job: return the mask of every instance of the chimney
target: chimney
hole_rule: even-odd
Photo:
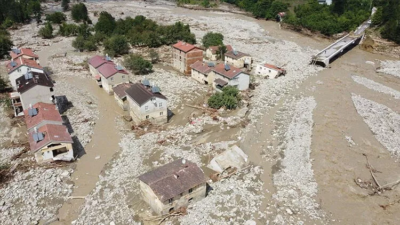
[[[34,127],[34,132],[37,133],[38,131],[37,127]]]

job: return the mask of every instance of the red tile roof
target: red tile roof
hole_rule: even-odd
[[[180,50],[184,52],[188,52],[194,49],[199,49],[199,48],[191,44],[185,42],[179,41],[179,42],[173,45],[173,47]]]
[[[36,131],[31,131],[28,136],[29,143],[30,145],[31,151],[35,152],[46,146],[50,144],[65,143],[73,143],[72,139],[70,135],[67,130],[66,126],[62,125],[47,124],[39,128],[38,129],[38,133],[43,133],[44,139],[40,141],[36,142],[33,137],[34,132]]]
[[[10,50],[10,54],[11,58],[15,60],[16,59],[23,55],[25,55],[36,59],[39,58],[38,55],[34,54],[32,50],[33,49],[27,48],[21,48],[19,49],[15,49],[11,51]]]
[[[106,63],[105,63],[99,67],[98,66],[98,70],[103,77],[107,78],[111,77],[117,73],[129,74],[128,73],[125,69],[124,70],[121,66],[122,69],[121,70],[117,70],[117,65],[114,65],[116,64],[112,62],[108,62]]]
[[[112,62],[110,58],[110,60],[105,59],[107,58],[102,56],[97,55],[89,59],[88,63],[94,67],[95,68],[97,68],[105,63],[110,62]]]
[[[8,74],[9,74],[21,66],[23,66],[24,65],[29,67],[38,69],[43,70],[43,69],[37,62],[33,60],[27,59],[21,57],[13,61],[9,61],[6,65],[7,70]],[[12,66],[13,63],[15,63],[15,66]]]
[[[29,116],[28,111],[28,109],[24,110],[25,121],[27,126],[28,130],[34,127],[40,123],[45,120],[48,121],[53,121],[57,122],[62,123],[63,121],[59,112],[55,105],[41,102],[38,103],[32,106],[32,108],[36,108],[38,113],[37,115],[33,116]]]
[[[228,70],[225,69],[225,64],[219,64],[212,69],[212,70],[217,73],[221,75],[230,79],[232,79],[241,73],[245,73],[243,71],[238,68],[235,67],[230,65],[229,66],[230,69]]]
[[[227,56],[234,59],[239,59],[245,56],[250,56],[249,54],[238,51],[233,51],[234,50],[230,51],[227,51],[225,54],[225,56]]]
[[[213,67],[210,67],[208,63],[203,63],[205,62],[198,60],[200,61],[196,61],[194,64],[190,65],[191,68],[203,74],[209,73]]]
[[[178,196],[183,193],[190,189],[202,184],[205,184],[207,180],[202,170],[194,163],[187,160],[183,161],[183,159],[179,159],[177,160],[157,168],[140,176],[139,175],[139,179],[150,187],[156,196],[163,202],[174,197]]]
[[[123,83],[118,85],[113,88],[114,93],[121,99],[122,99],[126,97],[126,93],[125,91],[132,86],[133,86],[133,83]]]
[[[266,63],[262,66],[279,71],[283,71],[285,70],[281,68],[271,64]]]
[[[210,46],[209,48],[213,54],[216,54],[217,50],[218,50],[219,46]],[[233,49],[231,45],[226,45],[227,51],[232,51]]]

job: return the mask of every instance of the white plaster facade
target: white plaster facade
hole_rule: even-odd
[[[217,73],[213,71],[214,80],[215,82],[215,79],[219,79],[223,80],[228,83],[227,85],[235,87],[240,91],[246,90],[249,88],[250,80],[250,76],[247,74],[242,72],[236,76],[234,78],[230,79]],[[214,90],[221,91],[217,86],[217,85],[214,81],[213,83]]]
[[[28,71],[40,73],[43,73],[43,71],[44,70],[31,67],[25,65],[21,65],[21,66],[10,73],[9,74],[9,78],[11,85],[14,90],[17,90],[16,79],[18,79],[20,77],[25,75]]]
[[[140,106],[137,102],[128,95],[127,94],[127,98],[129,105],[129,110],[130,114],[135,121],[136,122],[140,122],[146,120],[148,120],[154,123],[160,124],[165,123],[168,121],[168,109],[167,111],[168,104],[167,100],[161,98],[155,97],[154,96],[152,100],[149,100]]]
[[[73,152],[72,144],[70,143],[64,143],[54,144],[50,143],[49,145],[45,146],[36,152],[35,153],[35,158],[38,163],[45,162],[53,161],[57,160],[70,161],[74,159]]]
[[[211,71],[208,73],[202,73],[192,68],[191,77],[197,81],[202,84],[207,84],[211,85],[214,80],[214,75],[212,71]]]
[[[119,84],[129,82],[129,79],[128,74],[120,73],[116,73],[110,77],[106,78],[103,76],[101,76],[101,83],[104,90],[109,94],[113,94],[113,87]]]
[[[238,59],[232,58],[228,56],[225,56],[225,64],[228,64],[238,68],[244,68],[246,63],[248,65],[247,68],[250,69],[251,69],[252,57],[250,56],[244,56]]]

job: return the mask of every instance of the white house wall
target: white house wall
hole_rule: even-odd
[[[250,80],[250,76],[244,73],[241,73],[233,79],[229,79],[217,73],[215,73],[215,79],[219,79],[223,80],[228,83],[229,86],[233,86],[237,88],[237,89],[241,91],[246,90],[249,88]],[[214,82],[214,88],[216,88],[216,84]]]
[[[27,72],[29,68],[29,71],[40,73],[43,73],[43,70],[26,66],[22,65],[24,66],[21,66],[17,69],[13,71],[13,72],[9,74],[9,79],[13,89],[16,90],[17,90],[16,79],[17,79],[22,76],[24,76]]]
[[[103,76],[101,80],[103,89],[108,93],[111,94],[113,93],[113,87],[114,87],[119,84],[128,82],[129,80],[128,75],[126,74],[121,73],[117,73],[112,76],[106,79]]]
[[[256,75],[259,75],[264,77],[267,76],[272,79],[276,77],[278,75],[278,71],[270,68],[265,67],[261,65],[258,65],[255,72]]]
[[[154,103],[150,100],[142,105],[143,106],[139,106],[132,98],[128,96],[127,100],[128,99],[130,111],[133,115],[131,114],[132,118],[136,116],[140,121],[143,121],[147,119],[153,122],[159,123],[163,123],[167,122],[168,114],[167,109],[168,105],[167,104],[167,100],[159,98],[155,98],[156,102],[157,103]],[[146,118],[147,115],[150,118]],[[160,108],[160,104],[161,102],[161,106]]]

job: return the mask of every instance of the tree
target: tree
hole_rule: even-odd
[[[53,28],[51,24],[52,23],[47,22],[45,25],[45,27],[43,27],[39,30],[39,34],[42,38],[47,39],[53,38]]]
[[[80,51],[83,51],[85,48],[85,40],[83,36],[77,36],[75,40],[72,42],[72,46],[76,49]]]
[[[30,2],[29,0],[28,7],[28,12],[29,14],[33,14],[35,17],[37,21],[39,21],[41,17],[42,12],[40,2],[37,0],[31,0]]]
[[[75,5],[74,5],[71,10],[71,15],[72,19],[76,22],[87,21],[89,21],[88,12],[88,11],[84,3],[80,3]]]
[[[222,89],[222,93],[217,93],[211,96],[208,100],[208,104],[210,107],[218,109],[222,107],[226,107],[228,109],[234,109],[238,106],[238,102],[240,101],[239,91],[236,87],[228,86],[227,86]]]
[[[0,92],[4,91],[8,86],[4,79],[0,76]]]
[[[209,32],[207,34],[203,36],[202,42],[204,47],[207,48],[211,46],[216,46],[223,45],[223,40],[224,38],[222,34],[221,33],[217,33]]]
[[[64,22],[64,23],[61,24],[59,30],[59,34],[62,36],[74,36],[78,35],[79,31],[79,26],[75,24],[68,24]]]
[[[98,32],[105,34],[110,35],[112,34],[116,26],[116,22],[114,17],[112,17],[112,15],[105,11],[104,11],[100,13],[100,15],[98,21],[95,26],[95,31]]]
[[[46,16],[46,21],[58,24],[62,24],[65,20],[66,22],[66,17],[64,13],[60,12],[54,12],[56,13],[48,14]]]
[[[115,35],[105,41],[104,42],[105,52],[109,54],[111,56],[127,54],[129,51],[129,46],[127,41],[125,37],[121,35]]]
[[[217,59],[224,60],[224,56],[227,51],[227,47],[224,45],[220,45],[217,50],[216,53],[217,55]]]
[[[69,10],[69,6],[70,0],[62,0],[62,1],[61,5],[64,12]]]
[[[128,56],[124,57],[124,63],[123,61],[124,66],[136,74],[146,74],[150,72],[151,72],[153,66],[152,65],[150,61],[146,60],[141,56],[137,54],[129,54]]]
[[[9,35],[5,34],[0,34],[0,56],[1,58],[6,55],[8,55],[13,45],[12,41],[10,39]],[[1,32],[1,28],[0,30]]]
[[[154,64],[158,62],[159,60],[159,54],[153,49],[152,48],[149,52],[149,55],[152,63]]]

